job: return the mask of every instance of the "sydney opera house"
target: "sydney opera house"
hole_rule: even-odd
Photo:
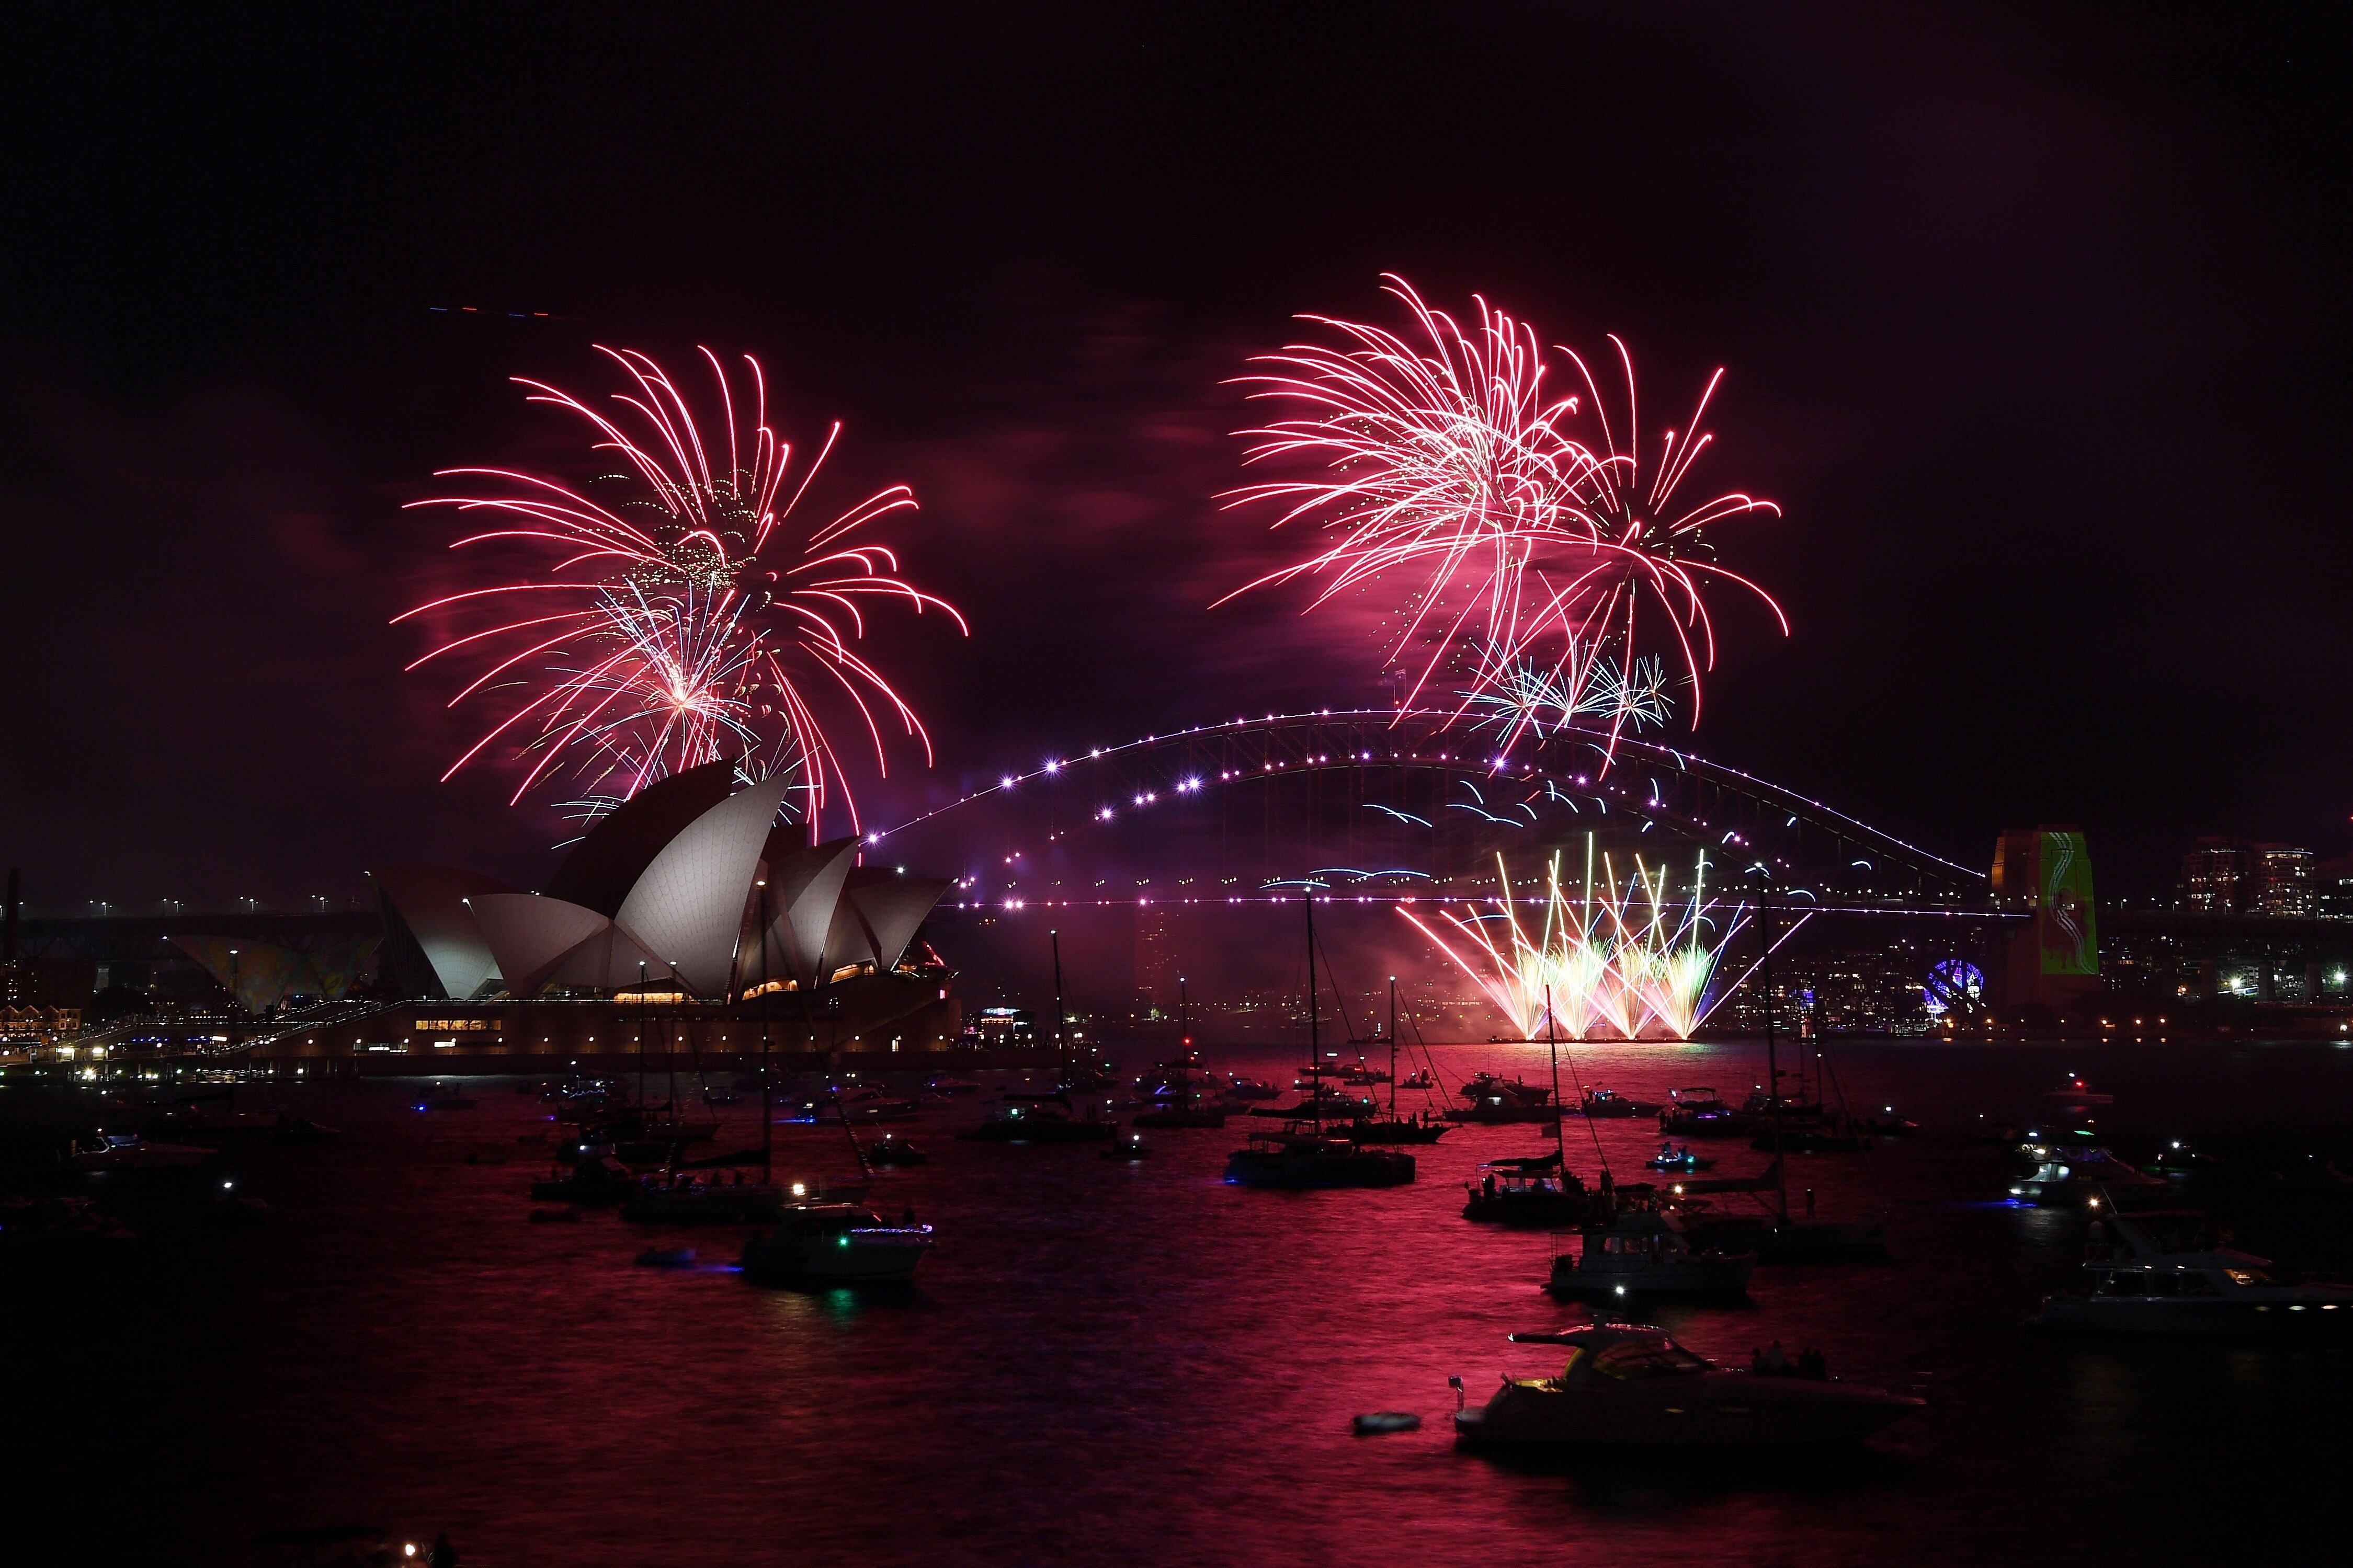
[[[855,837],[810,846],[802,831],[777,823],[788,780],[781,776],[737,789],[734,763],[721,761],[656,782],[606,816],[573,849],[543,892],[522,891],[472,871],[440,866],[390,867],[371,873],[383,909],[385,976],[415,1002],[322,1032],[322,1054],[604,1056],[681,1046],[738,1058],[768,1045],[787,1052],[939,1050],[955,1044],[961,1024],[947,970],[919,933],[950,881],[860,866]]]

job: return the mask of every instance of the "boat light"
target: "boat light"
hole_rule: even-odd
[[[791,1185],[791,1195],[797,1198],[804,1197],[806,1194],[806,1184],[799,1183],[796,1183]]]

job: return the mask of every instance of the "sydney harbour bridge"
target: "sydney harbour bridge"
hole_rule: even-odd
[[[1254,973],[1267,990],[1296,985],[1303,964],[1287,935],[1303,895],[1312,890],[1340,949],[1361,948],[1360,983],[1410,964],[1431,984],[1445,973],[1398,915],[1543,903],[1549,867],[1576,887],[1652,878],[1678,905],[1706,909],[1704,929],[1728,940],[1769,887],[1776,931],[1831,924],[1916,947],[1922,976],[1941,955],[1977,956],[2017,915],[1993,908],[1985,872],[1947,860],[1799,794],[1673,747],[1575,725],[1524,734],[1505,756],[1444,710],[1331,710],[1229,720],[1039,760],[911,820],[869,833],[868,857],[958,879],[934,920],[944,948],[988,954],[985,968],[1020,975],[1016,990],[1042,984],[1048,929],[1103,974],[1097,990],[1167,1001],[1149,973],[1153,943],[1173,927],[1197,995],[1228,989],[1210,970]]]

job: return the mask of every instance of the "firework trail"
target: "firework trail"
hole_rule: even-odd
[[[1626,376],[1626,411],[1613,420],[1587,363],[1564,348],[1587,396],[1550,395],[1544,353],[1533,328],[1478,299],[1472,326],[1432,308],[1394,274],[1384,284],[1412,317],[1413,338],[1324,316],[1302,318],[1338,333],[1339,344],[1297,344],[1253,362],[1267,368],[1240,380],[1252,396],[1300,408],[1298,414],[1248,431],[1247,464],[1301,458],[1322,465],[1311,477],[1254,484],[1229,493],[1228,507],[1271,503],[1282,508],[1271,526],[1311,521],[1325,537],[1320,549],[1224,596],[1313,577],[1320,584],[1308,609],[1375,582],[1398,590],[1402,624],[1386,656],[1412,683],[1399,708],[1413,708],[1431,679],[1450,668],[1471,683],[1455,718],[1504,704],[1533,721],[1536,710],[1605,720],[1609,752],[1625,727],[1664,715],[1664,673],[1641,652],[1662,608],[1698,720],[1700,675],[1715,664],[1716,641],[1703,590],[1724,581],[1761,597],[1786,635],[1786,616],[1759,585],[1715,563],[1703,529],[1746,514],[1779,514],[1774,503],[1736,492],[1682,509],[1675,493],[1713,437],[1698,427],[1724,373],[1715,373],[1685,432],[1666,431],[1657,466],[1644,473],[1630,353],[1613,337]],[[1525,700],[1531,681],[1566,699],[1530,706]],[[1596,438],[1584,440],[1576,423],[1589,401]],[[1532,724],[1506,724],[1504,752]]]
[[[1522,918],[1503,857],[1497,857],[1499,894],[1493,910],[1440,914],[1455,934],[1455,942],[1402,904],[1398,910],[1440,948],[1529,1038],[1544,1031],[1547,1011],[1564,1035],[1574,1040],[1612,1037],[1634,1039],[1653,1026],[1668,1038],[1687,1039],[1709,1010],[1706,995],[1720,954],[1745,922],[1737,912],[1722,919],[1705,892],[1705,858],[1694,865],[1689,897],[1678,902],[1671,891],[1666,867],[1647,868],[1637,857],[1633,878],[1621,886],[1606,854],[1597,881],[1593,842],[1588,837],[1582,893],[1574,897],[1563,884],[1558,853],[1546,864],[1543,921],[1535,931]]]
[[[480,665],[448,705],[478,697],[502,704],[500,717],[442,776],[446,779],[501,742],[528,763],[512,800],[562,766],[584,781],[591,811],[672,772],[733,755],[759,773],[797,767],[809,829],[837,794],[854,827],[858,817],[839,750],[819,712],[855,713],[887,775],[886,726],[932,751],[920,718],[856,647],[877,600],[942,612],[964,633],[969,628],[953,605],[904,581],[892,549],[852,534],[917,503],[905,485],[886,486],[822,523],[801,525],[797,513],[841,434],[838,421],[805,463],[767,423],[764,374],[747,354],[751,397],[744,410],[717,355],[700,349],[714,380],[721,423],[708,436],[682,390],[647,354],[598,347],[628,378],[608,414],[546,384],[516,377],[531,396],[586,421],[593,450],[618,468],[583,485],[501,468],[444,469],[438,477],[488,481],[480,491],[409,502],[491,513],[496,526],[455,540],[453,550],[502,549],[531,563],[525,576],[437,597],[394,618],[431,617],[441,639],[407,669],[446,658]]]

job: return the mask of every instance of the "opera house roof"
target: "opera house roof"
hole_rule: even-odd
[[[780,774],[736,790],[734,762],[723,760],[657,781],[604,817],[572,851],[543,893],[522,892],[475,873],[446,867],[395,867],[372,872],[391,929],[413,941],[444,996],[463,1000],[493,989],[522,998],[555,987],[610,993],[656,981],[703,998],[727,998],[766,984],[807,991],[849,973],[893,972],[950,881],[856,867],[855,837],[810,846],[797,830],[777,823],[790,779]]]

